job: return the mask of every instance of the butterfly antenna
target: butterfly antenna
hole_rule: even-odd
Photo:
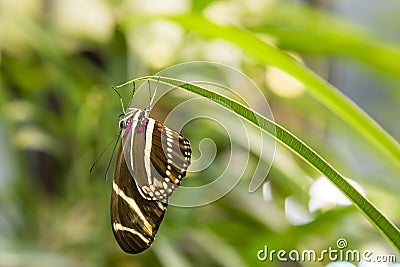
[[[121,105],[124,115],[126,113],[125,110],[123,103],[122,98],[120,94],[115,87],[112,87],[115,92],[118,96],[120,100]]]
[[[112,149],[112,154],[107,165],[105,176],[106,177],[104,177],[107,182],[108,178],[108,175],[112,160],[114,156],[116,148],[120,138],[122,129],[119,132],[116,142],[114,144],[113,151]]]
[[[151,92],[150,86],[150,82],[148,79],[149,87],[149,92],[150,100],[149,104],[148,109],[151,110],[155,96],[158,88],[160,78],[159,76],[155,87],[153,95]]]
[[[90,169],[90,174],[92,174],[94,168],[97,163],[102,157],[105,152],[112,143],[114,142],[115,138],[113,138],[106,146],[102,151],[100,154],[97,158],[92,165]],[[118,138],[119,140],[119,135]]]
[[[136,86],[135,82],[132,82],[133,87],[132,90],[132,98],[134,96],[136,88]]]
[[[147,80],[149,93],[149,101],[150,105],[149,103],[150,106],[152,101],[152,96],[151,89],[150,80]]]
[[[133,97],[136,91],[136,86],[135,82],[132,82],[132,92],[130,100],[128,104],[128,108],[130,107],[133,100]]]
[[[146,107],[145,110],[147,115],[151,110],[152,98],[151,88],[150,81],[150,80],[147,80],[149,93],[149,103]]]

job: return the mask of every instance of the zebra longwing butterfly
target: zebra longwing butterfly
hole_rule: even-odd
[[[189,142],[185,137],[156,121],[148,116],[149,107],[143,110],[129,107],[119,122],[122,134],[122,141],[118,150],[112,190],[110,210],[113,233],[119,245],[125,252],[134,254],[139,253],[148,248],[152,243],[164,216],[168,203],[168,198],[180,183],[190,163],[191,151]]]

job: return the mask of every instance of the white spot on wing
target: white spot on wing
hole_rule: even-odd
[[[165,206],[160,202],[157,202],[158,206],[161,210],[165,210]]]

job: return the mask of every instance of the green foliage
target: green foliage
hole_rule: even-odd
[[[338,238],[346,238],[350,249],[371,249],[380,254],[395,254],[400,245],[397,226],[400,219],[398,171],[400,156],[399,143],[393,137],[399,136],[396,109],[400,95],[398,91],[400,48],[385,38],[319,9],[284,1],[180,1],[175,5],[146,6],[146,1],[18,1],[2,0],[0,4],[1,45],[0,50],[0,266],[255,266],[259,265],[282,266],[281,262],[259,262],[256,252],[266,245],[273,249],[314,249],[318,251],[334,246]],[[248,167],[241,182],[226,196],[208,205],[196,208],[169,207],[153,246],[141,255],[123,254],[113,238],[109,215],[109,205],[114,158],[109,166],[113,142],[118,134],[118,116],[121,112],[120,101],[110,86],[142,76],[148,76],[174,64],[200,60],[218,61],[240,69],[261,87],[272,108],[277,125],[234,101],[213,91],[206,92],[199,86],[185,88],[222,103],[277,137],[285,146],[278,145],[273,166],[267,177],[272,190],[272,200],[266,201],[261,189],[249,194],[248,184],[258,159],[257,151],[251,151]],[[358,209],[331,204],[312,212],[310,222],[297,225],[287,218],[286,203],[290,197],[306,210],[311,197],[309,191],[319,173],[294,154],[299,155],[320,171],[345,193]],[[367,96],[372,104],[358,107],[354,95],[347,97],[328,82],[335,81],[314,63],[315,58],[325,64],[345,59],[368,79],[377,82],[376,96]],[[188,175],[186,183],[201,183],[222,172],[231,147],[223,131],[205,120],[183,128],[185,136],[190,137],[195,157],[200,154],[198,140],[214,137],[217,148],[216,161],[202,173]],[[303,93],[290,98],[277,94],[266,81],[265,71],[275,65],[301,82],[313,98]],[[165,95],[152,116],[161,121],[179,101],[191,97],[180,91]],[[344,176],[357,181],[366,190],[367,198],[358,193]],[[298,52],[306,63],[297,63],[286,52]],[[365,216],[392,242],[387,242],[371,224],[365,222]],[[125,105],[131,96],[130,89],[121,91]],[[203,80],[216,74],[211,69]],[[89,173],[89,168],[96,161],[93,173]],[[327,265],[327,260],[314,266]],[[234,77],[230,89],[235,90]],[[147,103],[136,103],[142,107]]]

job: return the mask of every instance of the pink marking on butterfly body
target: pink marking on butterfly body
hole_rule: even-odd
[[[143,121],[141,125],[140,127],[139,125],[138,130],[140,132],[144,131],[143,130],[143,127],[142,126],[145,126],[146,127],[148,123],[149,120],[147,119]]]
[[[126,136],[129,132],[130,130],[132,125],[132,121],[130,122],[129,123],[125,131],[124,132],[124,136]]]

